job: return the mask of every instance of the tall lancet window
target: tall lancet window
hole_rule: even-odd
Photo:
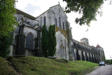
[[[64,29],[64,21],[63,23],[63,31]]]
[[[42,26],[42,17],[40,17],[40,26]]]
[[[57,18],[55,18],[55,24],[57,27]]]
[[[59,16],[59,26],[61,29],[61,18]]]
[[[30,33],[26,36],[26,48],[29,50],[33,50],[34,48],[34,44],[33,35],[34,34]]]
[[[46,25],[46,16],[44,16],[44,25]]]

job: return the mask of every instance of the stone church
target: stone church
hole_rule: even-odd
[[[99,46],[98,47],[90,46],[88,41],[89,40],[85,38],[80,41],[82,42],[77,41],[73,39],[72,38],[71,28],[69,22],[67,20],[67,16],[63,9],[60,5],[61,4],[57,4],[57,5],[51,7],[46,11],[42,13],[42,14],[37,17],[34,17],[20,10],[16,9],[16,13],[15,16],[18,23],[17,27],[16,25],[15,28],[15,29],[13,33],[13,42],[11,46],[10,47],[10,56],[41,56],[42,54],[41,37],[42,39],[42,29],[43,25],[46,25],[47,29],[48,29],[50,25],[55,25],[55,29],[56,35],[55,33],[56,41],[56,51],[54,57],[61,59],[72,60],[83,60],[87,61],[98,62],[104,60],[105,57],[104,54],[103,48]]]
[[[60,4],[56,5],[51,7],[46,11],[39,16],[38,17],[34,17],[20,10],[16,9],[17,12],[16,12],[15,16],[18,23],[18,26],[15,26],[15,31],[12,33],[14,34],[13,38],[14,40],[12,46],[11,44],[11,48],[10,55],[13,56],[40,56],[41,52],[42,52],[41,43],[42,34],[41,27],[42,29],[43,25],[47,25],[46,26],[48,29],[50,25],[55,25],[55,27],[56,35],[55,33],[56,39],[56,51],[54,57],[64,59],[70,60],[69,59],[73,60],[74,58],[74,54],[71,47],[72,47],[72,38],[69,22],[67,21],[67,17],[64,11],[60,5]],[[38,41],[37,43],[35,40],[36,38]],[[70,57],[71,55],[71,59]]]

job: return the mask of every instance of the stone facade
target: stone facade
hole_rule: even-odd
[[[69,54],[70,49],[69,44],[71,43],[67,42],[71,40],[71,38],[68,39],[68,34],[70,33],[67,33],[67,30],[70,29],[69,23],[68,23],[66,14],[65,13],[60,5],[61,4],[56,5],[51,7],[46,11],[36,18],[36,19],[39,23],[39,26],[43,27],[41,26],[46,25],[48,29],[50,25],[55,25],[56,29],[55,28],[56,32],[56,40],[57,44],[56,47],[56,51],[55,55],[57,58],[61,58],[69,60],[70,59],[69,56]]]
[[[51,25],[55,25],[61,29],[67,30],[66,29],[66,24],[68,21],[67,22],[67,17],[65,13],[60,5],[60,4],[56,5],[51,7],[46,11],[36,18],[36,20],[40,21],[39,22],[39,24],[42,28],[43,25],[46,25],[48,27]]]

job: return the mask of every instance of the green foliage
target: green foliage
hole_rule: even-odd
[[[106,64],[112,64],[112,59],[108,60],[105,60]]]
[[[48,32],[45,24],[42,28],[42,48],[43,56],[47,57],[48,55]]]
[[[45,57],[52,56],[55,54],[56,48],[56,43],[55,30],[55,25],[50,25],[49,29],[47,31],[46,25],[44,25],[42,29],[42,46],[43,54]]]
[[[0,36],[7,36],[9,33],[10,32],[12,31],[14,26],[12,25],[16,24],[16,21],[14,16],[15,12],[15,10],[14,6],[15,0],[0,0]]]
[[[16,69],[18,73],[19,72],[20,73],[15,75],[85,75],[84,73],[91,69],[92,69],[98,65],[93,63],[83,61],[79,61],[71,62],[72,61],[64,62],[59,62],[62,61],[58,59],[56,60],[51,59],[40,57],[36,57],[30,56],[28,57],[20,57],[16,58],[12,57],[13,58],[9,58],[7,59],[11,61],[10,62],[6,62],[5,58],[4,60],[2,60],[0,59],[1,60],[0,65],[1,66],[0,69],[0,75],[12,75],[14,74],[10,74],[6,73],[11,71],[10,70],[12,69],[8,68],[7,67],[5,64],[2,64],[3,62],[9,64],[7,63],[11,63]],[[10,67],[12,66],[10,65],[8,65],[8,67]],[[6,74],[1,74],[4,73]],[[2,68],[3,66],[3,70]],[[13,71],[11,72],[13,73]]]
[[[11,45],[12,41],[12,35],[8,36],[4,36],[0,37],[0,56],[4,57],[8,56],[9,52],[9,46]]]
[[[103,4],[103,0],[62,0],[65,1],[67,3],[66,10],[64,10],[68,13],[72,11],[78,12],[83,15],[79,18],[76,18],[75,22],[76,21],[77,24],[78,22],[80,25],[85,24],[89,25],[91,21],[92,20],[96,20],[96,16],[98,12],[99,14],[99,10],[98,10],[101,6]]]
[[[15,12],[15,6],[14,8],[15,0],[0,0],[0,56],[5,57],[6,57],[9,51],[8,49],[12,41],[12,35],[10,35],[10,32],[12,32],[15,24],[16,24],[16,21],[14,16]]]
[[[53,56],[55,54],[56,48],[56,43],[55,30],[55,25],[50,25],[49,30],[49,35],[48,39],[49,43],[48,42],[49,47],[48,45],[49,50],[48,48],[48,54],[49,56]]]

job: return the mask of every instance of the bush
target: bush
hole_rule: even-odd
[[[0,39],[0,56],[5,57],[7,57],[9,53],[9,48],[12,42],[12,35],[8,36],[1,36]]]

